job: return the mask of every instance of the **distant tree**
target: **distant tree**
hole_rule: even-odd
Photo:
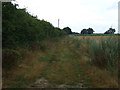
[[[72,34],[72,32],[70,28],[68,27],[63,28],[63,30],[68,34]]]
[[[88,34],[93,34],[94,30],[92,28],[88,28],[88,30],[87,28]]]
[[[94,30],[91,28],[87,28],[89,29],[83,29],[81,32],[81,34],[93,34]]]
[[[88,34],[88,33],[87,29],[83,29],[81,32],[81,34]]]
[[[72,34],[80,34],[77,32],[72,32]]]
[[[116,29],[110,28],[109,27],[109,31],[108,29],[104,34],[114,34],[115,30]]]

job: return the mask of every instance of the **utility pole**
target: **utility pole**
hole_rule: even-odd
[[[120,35],[120,0],[118,3],[118,32]]]
[[[59,27],[59,22],[60,20],[58,18],[58,29]]]

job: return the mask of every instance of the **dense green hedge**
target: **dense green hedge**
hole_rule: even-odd
[[[57,37],[65,35],[65,32],[62,30],[58,28],[56,28],[50,23],[46,21],[37,19],[37,17],[30,15],[27,11],[26,13],[26,9],[19,9],[18,10],[17,5],[13,5],[10,1],[9,3],[7,2],[8,3],[3,3],[2,6],[2,10],[3,18],[2,16],[3,21],[2,19],[3,31],[2,30],[3,34],[3,48],[12,48],[18,46],[22,46],[29,45],[37,41],[40,41],[45,39]]]

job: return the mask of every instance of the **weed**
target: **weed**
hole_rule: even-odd
[[[104,39],[100,39],[99,42],[94,41],[96,40],[91,40],[88,42],[89,46],[89,52],[90,56],[92,59],[92,63],[95,63],[93,64],[101,68],[105,68],[110,70],[114,70],[117,63],[118,57],[118,49],[117,51],[118,47],[118,43],[117,39],[113,37],[111,37]]]

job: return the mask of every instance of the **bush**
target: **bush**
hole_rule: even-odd
[[[19,51],[10,49],[5,49],[4,51],[3,49],[2,59],[3,57],[2,62],[3,69],[9,70],[10,69],[17,65],[17,64],[20,60],[22,56],[21,55]]]
[[[34,44],[36,42],[57,37],[64,36],[66,34],[65,31],[61,30],[60,28],[56,28],[50,23],[46,21],[37,19],[37,18],[29,14],[26,10],[27,9],[18,9],[15,4],[14,6],[11,2],[4,3],[6,2],[3,2],[2,5],[2,11],[3,17],[2,17],[3,33],[2,31],[3,39],[3,48],[12,48],[12,49],[16,47],[24,47]]]

